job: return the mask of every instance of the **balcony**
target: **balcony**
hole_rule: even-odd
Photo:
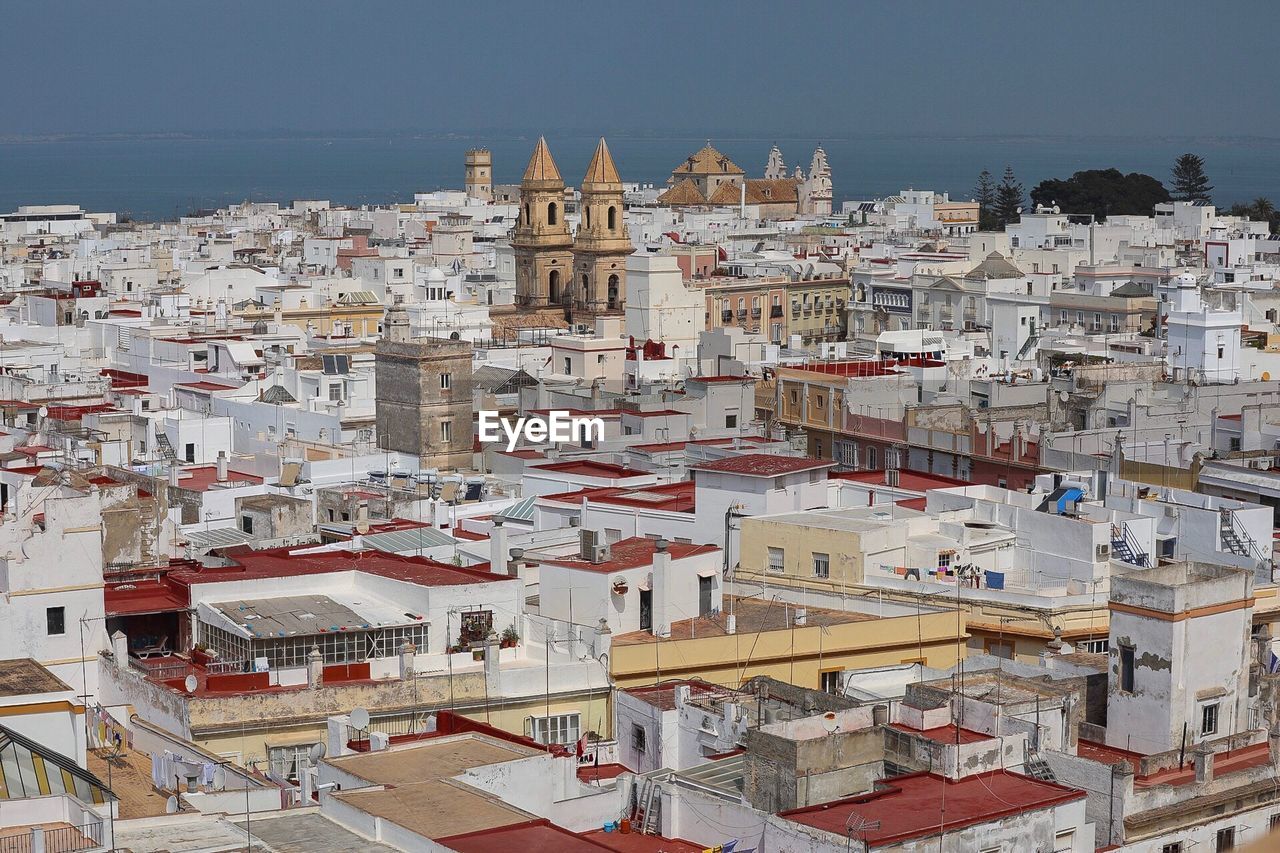
[[[721,314],[721,318],[722,322],[731,322],[734,313],[730,310],[722,310]]]
[[[771,307],[770,316],[772,318],[781,318],[783,315],[783,309],[781,305],[775,305]]]
[[[751,318],[760,318],[762,314],[762,310],[758,307],[751,308]]]
[[[747,315],[746,309],[738,309],[736,317],[740,320],[745,319]]]

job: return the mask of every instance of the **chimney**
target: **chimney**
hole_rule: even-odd
[[[674,689],[674,702],[677,708],[684,707],[690,701],[691,693],[691,689],[689,685],[685,684],[677,684]]]
[[[117,668],[122,669],[129,669],[128,636],[121,631],[117,630],[111,637],[112,649],[114,661]],[[1276,738],[1280,737],[1273,734],[1273,744],[1277,742]],[[1275,750],[1275,746],[1273,745],[1273,754]]]
[[[308,688],[315,688],[320,687],[323,683],[323,673],[324,665],[323,658],[317,646],[313,646],[307,658],[307,684]]]
[[[652,611],[652,632],[655,637],[669,636],[670,631],[669,576],[671,572],[671,558],[668,548],[668,542],[664,539],[658,539],[654,544],[654,551],[652,561],[651,601]]]
[[[521,548],[510,548],[510,559],[508,563],[506,572],[509,577],[519,577],[522,558],[525,550]]]
[[[400,647],[399,654],[399,675],[401,680],[407,680],[415,675],[415,666],[416,646],[412,643],[407,641]]]
[[[1214,752],[1212,746],[1205,742],[1200,742],[1193,751],[1193,760],[1195,772],[1195,782],[1200,783],[1207,783],[1212,781],[1214,776]]]
[[[368,501],[361,499],[358,504],[357,515],[355,529],[356,533],[363,535],[369,532]]]
[[[226,482],[228,478],[228,459],[225,451],[219,451],[216,463],[216,478],[218,482]]]
[[[170,464],[168,472],[168,478],[169,486],[175,488],[179,487],[180,469],[178,464],[175,462]]]
[[[500,517],[494,517],[490,537],[490,571],[494,573],[506,573],[507,535],[503,521]]]
[[[501,695],[500,676],[500,647],[499,638],[496,632],[490,631],[486,639],[484,658],[484,672],[487,696],[496,697]]]

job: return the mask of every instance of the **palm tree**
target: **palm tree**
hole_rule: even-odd
[[[1250,206],[1254,218],[1263,221],[1269,221],[1276,211],[1276,206],[1267,198],[1263,197],[1259,197],[1254,199]]]

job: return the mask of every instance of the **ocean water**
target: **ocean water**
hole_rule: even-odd
[[[0,143],[0,213],[22,204],[77,203],[92,211],[114,211],[140,219],[170,219],[194,209],[214,207],[245,200],[289,202],[294,199],[324,199],[347,204],[405,202],[417,191],[462,187],[464,150],[482,145],[492,150],[496,182],[517,183],[537,136],[459,137],[397,135],[329,138],[114,138]],[[1189,150],[1202,155],[1219,205],[1266,196],[1280,204],[1280,139],[1217,140],[1013,137],[961,138],[875,136],[825,139],[837,199],[873,199],[909,188],[930,189],[968,199],[979,172],[986,167],[998,178],[1009,164],[1028,191],[1043,178],[1065,178],[1078,169],[1108,167],[1143,172],[1165,181],[1175,157]],[[705,138],[613,136],[608,142],[624,180],[661,183],[686,156],[704,144]],[[565,181],[579,182],[596,143],[595,137],[547,135]],[[712,142],[752,175],[761,175],[773,138],[714,138]],[[817,139],[777,139],[791,169],[798,163],[807,170]]]

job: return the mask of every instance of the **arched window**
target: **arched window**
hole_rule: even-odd
[[[589,287],[589,277],[585,272],[581,277],[581,283],[583,292],[582,296],[584,299]]]
[[[611,206],[608,208],[607,221],[607,226],[610,231],[616,230],[616,207]]]
[[[549,301],[552,303],[558,303],[560,300],[560,272],[557,270],[552,270],[549,275]],[[550,207],[554,208],[554,204]]]
[[[589,206],[585,206],[584,210],[585,214],[585,227],[589,229],[591,226],[591,209]]]
[[[530,208],[527,202],[524,206],[524,225],[531,225]]]
[[[557,220],[558,208],[555,202],[548,203],[547,212],[547,225],[557,225]]]
[[[616,309],[619,304],[619,275],[613,274],[608,277],[608,291],[607,298],[608,304],[611,309]]]

